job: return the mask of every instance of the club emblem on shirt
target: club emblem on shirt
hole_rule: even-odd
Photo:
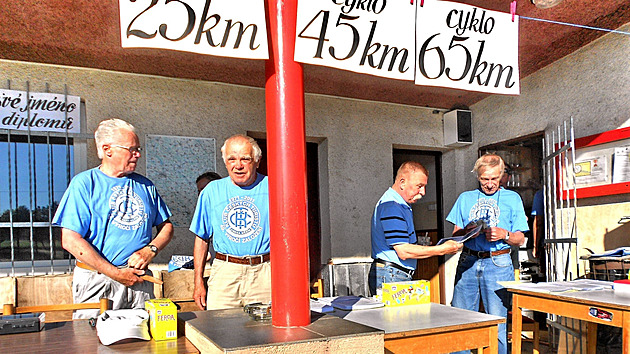
[[[238,243],[243,243],[248,242],[254,239],[261,233],[262,229],[260,222],[260,212],[257,206],[253,203],[253,199],[249,197],[233,197],[223,211],[222,216],[222,223],[221,227],[225,232],[226,236],[232,241]]]
[[[497,201],[495,199],[487,198],[480,198],[470,211],[469,216],[470,221],[484,220],[488,226],[493,227],[497,226],[499,221],[500,211]]]
[[[112,189],[113,192],[109,200],[109,205],[111,214],[110,218],[113,225],[123,230],[136,230],[142,226],[148,217],[145,211],[145,206],[141,198],[128,186],[114,186]]]

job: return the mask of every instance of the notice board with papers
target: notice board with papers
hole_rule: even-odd
[[[574,167],[577,198],[586,198],[627,193],[630,193],[630,127],[627,127],[575,139],[575,162],[570,164]],[[572,193],[573,182],[569,181],[562,186],[562,197],[566,198],[567,193]]]

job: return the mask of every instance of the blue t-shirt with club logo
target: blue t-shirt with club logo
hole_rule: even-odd
[[[268,181],[266,176],[257,173],[257,178],[253,184],[246,187],[239,187],[228,177],[210,182],[200,194],[190,227],[190,231],[206,241],[212,237],[215,251],[225,254],[236,256],[262,255],[268,253],[270,249],[269,238],[269,202]]]

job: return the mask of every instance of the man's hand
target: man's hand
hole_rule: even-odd
[[[207,292],[205,286],[202,284],[195,284],[194,288],[193,297],[195,302],[200,310],[205,310],[206,308],[206,298]]]
[[[144,281],[140,276],[144,275],[145,271],[140,269],[128,268],[120,268],[116,274],[109,275],[111,278],[128,287],[133,285],[137,283],[141,283]]]
[[[147,247],[143,247],[137,251],[132,254],[129,258],[127,263],[130,268],[141,269],[146,269],[151,261],[155,257],[155,253]]]
[[[508,231],[502,228],[496,227],[490,227],[484,230],[486,236],[486,240],[490,242],[505,240],[505,239],[507,235]]]
[[[444,252],[443,254],[454,254],[461,250],[463,246],[463,244],[452,240],[450,240],[437,247],[442,247]]]

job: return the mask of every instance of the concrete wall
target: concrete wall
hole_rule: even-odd
[[[313,95],[306,95],[306,134],[319,143],[320,189],[322,216],[322,263],[332,256],[370,255],[370,219],[375,203],[392,181],[392,150],[394,145],[412,148],[436,150],[442,145],[442,123],[440,114],[433,114],[431,109]],[[265,134],[264,89],[198,81],[167,78],[99,70],[0,60],[0,67],[5,79],[11,80],[11,89],[25,90],[25,82],[30,81],[30,91],[43,91],[47,82],[51,92],[63,92],[63,85],[67,83],[69,95],[78,95],[86,101],[87,133],[93,132],[100,120],[111,117],[121,117],[137,127],[141,145],[145,145],[145,134],[160,135],[216,138],[218,151],[225,138],[237,133]],[[175,238],[165,251],[161,252],[157,261],[166,262],[172,254],[192,254],[193,236],[185,226],[176,228]],[[87,141],[87,165],[88,169],[99,164],[92,139]],[[216,165],[220,174],[227,175],[222,159],[218,155]],[[181,185],[193,196],[196,192],[193,180],[187,185]],[[145,160],[141,158],[137,171],[143,175],[146,171]],[[175,159],[186,159],[186,155],[171,157]]]
[[[473,116],[474,144],[467,148],[450,151],[444,154],[444,197],[445,207],[447,214],[460,192],[477,187],[474,176],[469,173],[477,157],[478,147],[554,128],[573,117],[576,137],[581,137],[630,126],[630,101],[628,97],[630,88],[630,35],[608,34],[576,52],[521,80],[521,94],[517,96],[492,96],[472,106]],[[618,218],[627,214],[629,205],[627,195],[608,198],[590,198],[577,205],[591,205],[578,212],[578,234],[580,238],[580,255],[585,253],[584,246],[599,252],[612,245],[628,245],[627,234],[610,232],[620,229]],[[455,271],[457,257],[453,257],[447,264],[447,285],[452,285],[450,280]],[[445,233],[452,232],[452,226],[446,222]],[[630,28],[628,24],[619,29],[627,32]],[[600,217],[613,211],[614,215],[604,218]],[[623,240],[611,240],[616,237],[623,237]]]

